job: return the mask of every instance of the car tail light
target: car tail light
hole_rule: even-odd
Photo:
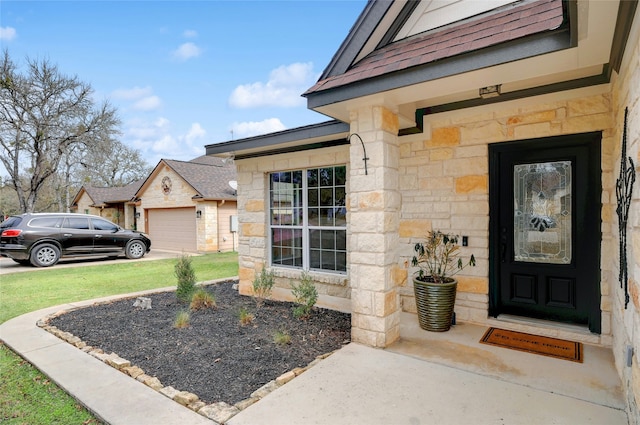
[[[15,237],[19,236],[22,232],[22,230],[18,229],[9,229],[2,231],[1,237]]]

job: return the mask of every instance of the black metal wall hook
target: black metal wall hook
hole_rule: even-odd
[[[349,141],[349,143],[352,136],[356,136],[360,141],[362,145],[363,149],[363,153],[364,155],[363,159],[365,167],[365,175],[368,175],[367,165],[367,161],[370,159],[367,156],[366,151],[362,138],[356,133],[352,133],[347,137],[347,141]]]
[[[635,169],[633,159],[630,157],[626,158],[627,142],[627,127],[628,107],[625,109],[620,169],[619,177],[616,181],[616,191],[617,205],[616,212],[618,217],[619,231],[619,279],[621,288],[624,287],[625,295],[625,310],[629,302],[628,279],[627,246],[627,227],[629,211],[632,200],[632,193],[635,180]]]

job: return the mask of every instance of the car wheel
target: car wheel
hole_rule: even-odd
[[[52,266],[57,263],[60,258],[60,251],[55,245],[49,244],[43,244],[35,247],[31,252],[30,261],[33,266],[40,267],[47,267]]]
[[[146,252],[146,245],[142,241],[134,240],[127,243],[126,248],[125,254],[127,258],[132,259],[138,259],[143,257]]]

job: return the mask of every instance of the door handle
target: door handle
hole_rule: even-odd
[[[96,238],[100,238],[103,236],[99,234],[98,234],[93,236]]]
[[[72,237],[73,235],[69,233],[66,233],[62,235],[65,237]]]

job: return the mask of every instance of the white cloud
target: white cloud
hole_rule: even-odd
[[[188,132],[185,136],[185,140],[191,145],[193,143],[197,140],[202,138],[206,135],[206,131],[203,129],[199,123],[193,123],[190,128]]]
[[[153,94],[153,90],[150,86],[142,87],[135,86],[135,87],[126,89],[124,88],[118,89],[112,92],[111,95],[114,99],[132,102],[131,107],[132,109],[142,111],[150,111],[159,109],[162,105],[162,101],[160,97]]]
[[[140,87],[136,86],[129,89],[118,89],[112,92],[111,96],[117,99],[128,100],[134,100],[142,98],[148,96],[152,95],[153,91],[150,86],[144,87]]]
[[[181,61],[185,61],[194,57],[198,57],[202,51],[197,45],[191,42],[187,42],[178,47],[172,54],[174,58]]]
[[[156,95],[145,97],[136,101],[133,105],[133,109],[137,110],[148,111],[155,110],[159,109],[162,105],[161,99],[157,96]]]
[[[151,165],[155,165],[161,159],[189,160],[204,154],[202,138],[207,134],[199,123],[193,123],[186,134],[173,134],[173,128],[171,122],[162,116],[152,121],[139,119],[130,120],[125,127],[123,140],[129,145],[141,151],[143,156]]]
[[[15,28],[11,27],[0,27],[0,40],[4,40],[9,41],[15,38],[17,35]]]
[[[282,66],[270,72],[269,79],[266,83],[260,82],[241,85],[235,88],[229,99],[229,103],[232,107],[241,108],[250,108],[270,106],[273,107],[295,107],[304,106],[305,100],[300,95],[314,84],[318,77],[318,74],[313,72],[313,63],[294,63],[286,66]]]
[[[186,38],[193,38],[197,37],[197,32],[194,30],[186,30],[183,32],[183,36]]]
[[[234,122],[231,126],[230,130],[233,134],[233,139],[237,139],[270,133],[285,130],[286,128],[284,124],[277,118],[271,118],[258,122]]]

